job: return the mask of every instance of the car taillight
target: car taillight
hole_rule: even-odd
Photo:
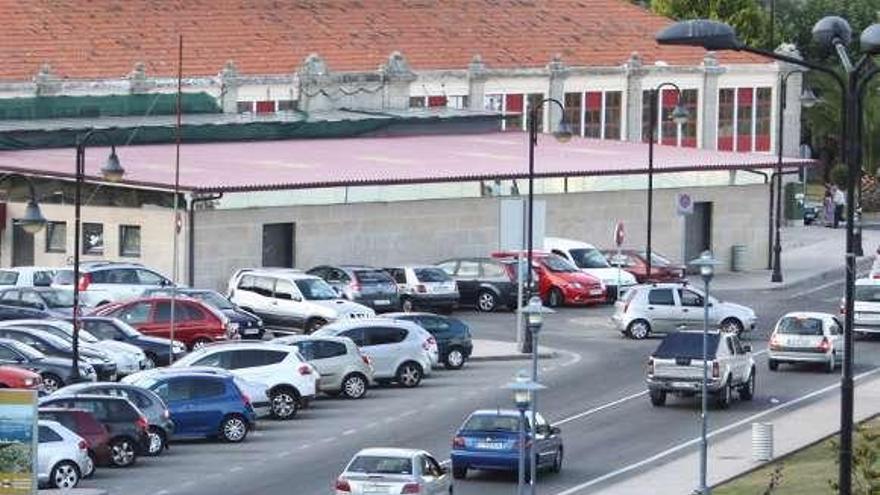
[[[298,368],[298,372],[304,376],[313,374],[312,373],[312,369],[309,365],[305,364],[303,364]]]
[[[647,374],[651,377],[654,373],[654,362],[653,358],[649,358],[648,360],[647,367]]]
[[[361,358],[364,363],[368,366],[372,366],[372,364],[371,360],[368,356],[361,354]]]
[[[147,430],[149,428],[149,424],[147,418],[143,416],[139,416],[137,420],[136,421],[137,427],[143,430]]]
[[[713,378],[719,378],[720,376],[720,366],[719,362],[713,360],[712,365],[712,374]]]
[[[823,337],[822,341],[819,343],[818,348],[821,352],[826,353],[831,349],[831,344],[827,337]]]
[[[846,311],[845,306],[845,300],[841,300],[840,306],[839,307],[839,311],[841,315],[845,315]]]
[[[86,440],[80,440],[78,444],[79,451],[80,450],[88,450],[90,445],[89,444]]]
[[[358,293],[361,291],[361,287],[359,283],[354,281],[349,284],[349,288],[352,293]]]
[[[247,393],[241,392],[242,399],[244,404],[246,407],[251,406],[251,399]]]
[[[623,310],[623,313],[626,313],[628,310],[628,308],[632,299],[632,297],[625,302]]]
[[[339,492],[351,492],[351,488],[350,485],[347,480],[341,479],[337,479],[335,485],[335,490]]]
[[[426,293],[427,291],[426,287],[424,285],[420,284],[418,285],[416,285],[415,290],[419,293]]]
[[[421,493],[420,486],[418,483],[406,483],[403,487],[400,493],[403,494],[417,494]]]
[[[86,291],[88,287],[92,282],[92,278],[91,274],[87,273],[81,275],[78,284],[78,291],[83,292],[81,291]]]
[[[463,437],[457,436],[453,438],[453,440],[452,444],[453,448],[464,448],[465,446],[465,440]]]
[[[770,343],[770,349],[773,350],[777,350],[781,348],[782,346],[779,338],[777,334],[774,333],[771,338]]]
[[[433,337],[429,337],[424,341],[422,346],[424,350],[429,351],[434,347],[436,346],[436,342],[434,338]]]

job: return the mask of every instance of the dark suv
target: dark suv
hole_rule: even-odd
[[[338,292],[342,297],[370,307],[377,311],[397,310],[400,306],[400,299],[396,282],[391,277],[388,273],[381,269],[362,265],[341,265],[333,266],[323,265],[309,269],[307,273],[322,278]]]
[[[501,306],[512,310],[516,308],[517,292],[516,267],[515,263],[488,258],[457,258],[443,261],[436,265],[442,269],[456,280],[460,296],[459,305],[473,306],[480,311],[489,312],[494,311]]]
[[[78,409],[70,409],[54,407],[40,407],[38,412],[40,420],[47,420],[56,421],[89,442],[88,453],[93,462],[92,471],[94,470],[94,465],[107,466],[112,465],[112,450],[110,445],[111,437],[106,427],[89,411]],[[93,473],[83,473],[83,477],[88,477]]]
[[[127,467],[134,464],[139,454],[143,452],[148,444],[148,421],[132,402],[124,398],[101,395],[51,396],[40,399],[40,407],[57,407],[67,409],[79,409],[91,412],[107,429],[110,435],[111,465],[118,467]]]
[[[457,318],[427,313],[413,312],[409,313],[387,313],[384,317],[414,322],[426,330],[435,338],[438,348],[439,360],[449,369],[460,369],[469,358],[473,349],[471,334],[469,326]]]

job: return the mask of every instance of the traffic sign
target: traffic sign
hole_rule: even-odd
[[[625,238],[625,234],[624,225],[622,221],[618,221],[615,226],[614,233],[614,237],[615,244],[618,248],[623,245]]]
[[[693,212],[693,203],[692,199],[689,194],[685,193],[680,193],[676,195],[676,211],[677,215],[682,216],[691,215]]]

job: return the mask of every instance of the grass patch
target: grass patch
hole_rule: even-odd
[[[781,495],[830,495],[835,493],[828,481],[836,480],[838,474],[836,435],[732,480],[712,490],[713,495],[762,495],[766,494]],[[858,442],[873,439],[874,448],[880,448],[876,439],[880,436],[880,419],[875,418],[862,424],[863,436],[858,436],[856,450],[858,450]],[[775,472],[779,478],[773,491],[768,491]],[[858,493],[855,486],[854,493]]]

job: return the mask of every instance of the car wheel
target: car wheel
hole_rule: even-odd
[[[402,298],[401,301],[401,310],[406,313],[411,313],[414,309],[414,305],[413,301],[409,298]]]
[[[484,290],[478,293],[477,300],[477,309],[483,312],[493,312],[497,307],[498,302],[496,295],[492,292],[488,290]]]
[[[147,369],[152,369],[157,367],[159,362],[158,356],[152,352],[145,353],[146,359],[146,365]]]
[[[458,466],[453,464],[452,469],[453,478],[458,479],[466,479],[468,467],[464,466]]]
[[[564,296],[561,290],[557,288],[552,288],[549,294],[548,299],[548,305],[551,307],[559,307],[563,305],[565,301]]]
[[[59,377],[51,373],[46,373],[41,376],[42,380],[43,390],[48,393],[52,393],[62,387],[64,384],[63,380]]]
[[[628,325],[626,332],[628,336],[636,340],[641,340],[646,338],[650,335],[651,329],[650,325],[647,321],[643,320],[635,320]]]
[[[756,375],[756,370],[752,367],[749,378],[745,384],[740,388],[739,393],[739,397],[744,400],[750,401],[754,398]]]
[[[462,368],[465,362],[465,358],[463,350],[459,347],[456,346],[451,348],[447,354],[444,361],[445,367],[448,369],[452,369],[456,370]]]
[[[148,440],[146,452],[147,456],[158,456],[165,450],[166,444],[166,440],[164,432],[157,427],[151,426],[148,431]]]
[[[54,488],[63,489],[71,489],[76,487],[80,479],[80,472],[78,467],[72,461],[62,461],[54,466],[50,474],[50,483]]]
[[[649,393],[650,400],[652,405],[656,407],[661,407],[665,405],[667,397],[666,391],[662,390],[650,390]]]
[[[191,346],[191,350],[194,351],[203,348],[212,342],[211,341],[211,340],[201,337],[203,338],[198,338],[193,342]]]
[[[559,448],[556,452],[553,463],[550,470],[554,473],[560,473],[562,468],[563,458],[563,449]]]
[[[244,419],[238,415],[230,415],[225,418],[221,424],[220,429],[220,434],[223,440],[230,443],[237,443],[242,441],[247,437],[248,428]]]
[[[293,418],[297,414],[298,402],[298,397],[292,390],[285,388],[281,388],[273,392],[270,395],[272,418],[280,420],[288,420]]]
[[[323,326],[326,325],[327,321],[321,318],[313,318],[308,320],[304,328],[305,334],[310,334],[316,331]]]
[[[347,399],[360,399],[365,396],[367,389],[367,381],[361,374],[353,373],[345,377],[342,384],[342,392]]]
[[[720,328],[723,333],[733,334],[739,336],[743,332],[744,328],[743,324],[739,320],[735,318],[728,318],[721,322]]]
[[[729,378],[718,392],[716,396],[716,404],[719,409],[726,409],[730,406],[731,400],[731,387]]]
[[[423,374],[421,366],[413,362],[406,362],[400,366],[397,372],[396,377],[397,382],[402,386],[406,388],[413,388],[419,385]]]
[[[777,371],[779,366],[779,362],[773,359],[768,359],[768,369],[771,371]]]
[[[136,462],[137,454],[134,443],[128,438],[117,438],[110,443],[111,457],[111,462],[114,467],[127,467],[132,465]]]

